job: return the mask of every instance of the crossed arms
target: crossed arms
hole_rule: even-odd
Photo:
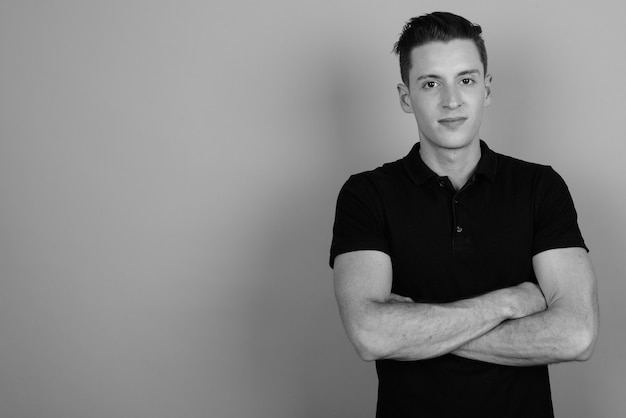
[[[599,317],[597,297],[597,285],[590,259],[584,248],[565,248],[545,251],[534,256],[532,262],[539,286],[526,282],[514,287],[497,290],[477,297],[444,304],[417,303],[405,297],[391,294],[392,274],[391,260],[387,254],[377,251],[355,251],[336,256],[334,264],[334,277],[335,291],[343,323],[349,337],[362,359],[369,361],[381,359],[416,360],[431,358],[450,353],[463,357],[504,365],[525,366],[577,360],[582,361],[590,357],[597,337]]]

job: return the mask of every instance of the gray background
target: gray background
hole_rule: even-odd
[[[349,175],[404,156],[418,136],[413,118],[399,110],[395,87],[400,75],[391,49],[405,19],[439,9],[457,12],[483,25],[494,79],[492,105],[487,111],[482,136],[496,151],[555,166],[569,184],[600,281],[602,327],[595,355],[588,363],[551,366],[556,411],[560,417],[625,417],[624,249],[626,245],[624,176],[626,73],[624,7],[620,1],[571,2],[567,0],[514,2],[478,1],[317,2],[271,1],[3,1],[0,11],[0,416],[9,418],[168,417],[325,417],[374,416],[376,380],[373,365],[359,361],[342,330],[332,290],[332,275],[327,263],[336,194]]]

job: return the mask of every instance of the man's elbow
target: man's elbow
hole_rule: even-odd
[[[361,359],[368,362],[387,358],[390,353],[390,349],[392,337],[385,332],[383,326],[375,315],[352,315],[344,318],[344,325],[350,341]]]
[[[383,331],[380,325],[374,321],[364,319],[359,321],[355,321],[346,327],[349,338],[359,357],[364,361],[368,362],[385,359],[392,357],[393,349],[393,337]]]
[[[597,329],[588,329],[581,333],[577,355],[575,359],[577,361],[585,361],[590,359],[594,350],[595,345],[597,338]]]
[[[369,362],[379,360],[385,358],[386,354],[377,337],[369,333],[365,332],[358,332],[351,339],[358,355],[363,361]]]
[[[356,349],[357,353],[361,360],[368,362],[370,362],[378,360],[381,358],[376,352],[366,347],[358,347],[357,345]]]
[[[557,362],[578,361],[585,361],[591,358],[597,340],[599,328],[599,315],[597,306],[584,311],[580,310],[573,310],[553,311],[561,313],[557,317],[561,319],[554,323],[554,329],[557,337],[555,346],[558,347]]]
[[[570,338],[570,352],[572,361],[584,361],[589,360],[593,352],[597,338],[597,327],[593,327],[582,327],[572,334]]]

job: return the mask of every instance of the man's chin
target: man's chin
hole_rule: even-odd
[[[431,148],[440,150],[455,151],[467,149],[471,148],[479,143],[479,138],[473,138],[469,139],[467,138],[441,138],[435,141],[422,139],[420,142],[425,146]]]

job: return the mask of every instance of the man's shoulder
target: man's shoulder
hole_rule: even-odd
[[[528,191],[531,195],[535,196],[539,195],[544,196],[550,193],[560,193],[567,190],[567,184],[561,175],[550,165],[543,164],[529,161],[502,154],[496,153],[497,158],[496,183],[500,185],[499,190],[507,190],[514,189],[520,192],[524,190]]]
[[[359,172],[350,176],[347,182],[367,183],[374,185],[378,185],[397,181],[407,176],[406,175],[403,162],[404,158],[394,161],[385,163],[380,166],[370,170]]]
[[[494,151],[498,161],[498,167],[509,168],[521,170],[545,170],[551,167],[548,165],[542,164],[521,159],[516,157],[500,153]]]
[[[528,180],[539,177],[550,176],[556,174],[553,168],[549,165],[529,161],[500,153],[494,152],[497,159],[497,170],[500,175],[518,177]]]
[[[407,174],[403,162],[403,158],[395,161],[386,163],[378,167],[373,169],[352,174],[345,182],[342,187],[340,193],[340,198],[345,197],[355,198],[364,201],[374,202],[376,204],[384,204],[384,202],[396,202],[400,197],[406,195],[409,183]]]

